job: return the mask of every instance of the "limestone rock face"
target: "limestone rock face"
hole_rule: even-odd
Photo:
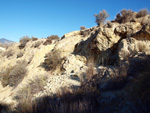
[[[90,58],[93,58],[94,64],[93,62],[94,68],[101,76],[100,77],[105,81],[99,86],[103,88],[107,85],[109,86],[106,81],[113,79],[116,75],[116,73],[119,73],[115,66],[121,64],[123,61],[134,58],[137,55],[143,53],[146,55],[150,55],[150,24],[145,24],[143,25],[139,22],[142,20],[135,20],[134,22],[120,23],[114,22],[108,23],[112,26],[107,25],[107,24],[101,27],[97,26],[85,30],[79,31],[75,31],[65,34],[62,38],[57,41],[53,41],[48,45],[43,44],[47,39],[39,39],[35,41],[29,41],[23,49],[19,48],[20,43],[16,43],[0,54],[0,79],[1,81],[1,76],[3,72],[7,71],[9,68],[13,68],[19,61],[27,61],[27,73],[23,80],[19,83],[17,87],[13,88],[9,86],[3,87],[0,81],[0,102],[16,105],[17,101],[12,100],[17,94],[18,90],[26,88],[30,83],[30,81],[39,76],[48,76],[46,83],[42,91],[39,92],[34,95],[36,99],[37,98],[43,95],[54,95],[64,88],[68,87],[67,88],[71,90],[71,87],[74,86],[80,87],[81,83],[80,78],[88,69],[88,62]],[[48,71],[41,65],[45,60],[47,54],[51,54],[57,51],[61,58],[64,58],[62,63],[58,67],[62,68],[61,72],[55,69],[55,71]],[[37,47],[33,46],[40,41],[41,44]]]

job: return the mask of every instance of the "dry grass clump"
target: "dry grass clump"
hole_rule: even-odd
[[[40,46],[43,42],[44,41],[39,41],[35,42],[32,46],[32,47],[36,48]]]
[[[89,35],[91,31],[88,29],[86,30],[82,30],[80,31],[80,35],[84,35],[82,36],[85,37]]]
[[[54,51],[50,52],[47,54],[45,59],[41,66],[45,68],[46,71],[53,71],[57,69],[58,69],[62,70],[60,68],[62,64],[62,62],[63,62],[65,58],[63,56],[63,59],[60,55],[60,51],[56,50],[58,51]]]
[[[38,38],[34,37],[32,37],[31,40],[34,41],[38,40]]]
[[[138,112],[142,112],[146,113],[149,112],[150,106],[150,96],[149,98],[150,92],[150,81],[149,83],[150,79],[150,56],[143,55],[145,56],[141,56],[141,58],[137,58],[133,59],[133,60],[130,67],[131,67],[130,74],[130,76],[135,76],[133,81],[131,82],[127,88],[129,92],[130,97],[128,97],[134,101],[132,102],[136,102],[135,103],[137,107],[137,108],[141,108],[138,110],[142,110]]]
[[[36,76],[34,79],[30,80],[28,81],[30,81],[28,85],[18,91],[16,97],[14,97],[18,100],[16,101],[21,101],[24,97],[25,99],[30,97],[31,98],[32,98],[41,91],[45,90],[44,89],[44,85],[45,86],[47,82],[48,76],[44,75],[46,76]]]
[[[24,54],[24,52],[20,52],[17,54],[17,58],[19,58],[23,56]]]
[[[19,48],[22,49],[26,46],[26,44],[32,39],[27,36],[24,36],[24,37],[20,39],[20,43]]]
[[[9,49],[5,51],[2,53],[3,58],[5,56],[8,58],[14,55],[14,51],[11,49]]]
[[[1,82],[3,86],[4,87],[8,85],[14,87],[16,87],[23,79],[27,72],[26,68],[27,64],[25,61],[22,61],[18,62],[15,66],[8,68],[3,72],[0,74],[1,76]]]
[[[128,10],[124,9],[121,11],[121,15],[119,12],[117,15],[115,21],[119,22],[120,23],[124,23],[129,22],[134,18],[134,14],[133,16],[134,12],[132,10]]]
[[[143,9],[141,10],[136,14],[136,18],[144,17],[148,14],[148,10],[147,9]]]
[[[107,21],[107,24],[106,24],[108,28],[112,28],[112,24],[111,21]]]
[[[50,96],[42,97],[36,100],[32,100],[27,98],[26,100],[21,102],[17,107],[15,113],[94,113],[98,111],[98,105],[97,94],[93,92],[89,91],[85,92],[86,91],[79,91],[81,92],[76,91],[74,92],[66,92],[60,95],[58,95],[51,97]]]
[[[96,21],[95,21],[97,24],[99,26],[103,24],[104,24],[104,23],[109,16],[107,12],[104,10],[102,11],[100,11],[99,14],[96,14],[94,15],[96,19]]]
[[[52,36],[48,36],[47,39],[43,44],[44,45],[48,45],[52,43],[52,40],[58,41],[59,39],[60,38],[56,35],[50,35]]]
[[[81,26],[80,29],[81,30],[85,30],[87,28],[85,26]]]

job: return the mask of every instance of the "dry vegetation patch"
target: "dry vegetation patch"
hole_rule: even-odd
[[[5,71],[0,73],[1,77],[1,82],[3,86],[3,87],[7,86],[7,85],[15,87],[22,81],[27,72],[26,68],[27,64],[25,61],[20,61],[22,62],[18,62],[15,66],[7,68]]]
[[[27,36],[24,36],[24,37],[20,39],[20,43],[19,48],[22,49],[26,46],[26,44],[32,39]]]

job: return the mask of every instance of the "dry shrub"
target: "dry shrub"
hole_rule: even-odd
[[[42,67],[44,67],[46,71],[53,71],[57,69],[58,69],[62,70],[60,68],[64,59],[65,59],[63,56],[63,59],[60,55],[60,51],[56,50],[56,51],[49,52],[46,56],[46,57],[44,61],[44,63],[42,63]]]
[[[30,38],[33,40],[31,41],[35,41],[39,39],[35,37],[34,37]]]
[[[80,33],[81,36],[82,34],[84,38],[85,37],[89,35],[90,34],[90,30],[86,29],[88,30],[83,30],[85,31],[81,30]]]
[[[150,56],[142,54],[139,58],[137,58],[131,59],[130,70],[130,76],[134,76],[134,80],[130,83],[130,87],[127,87],[128,90],[130,95],[129,98],[134,100],[132,101],[135,102],[137,107],[138,108],[140,109],[138,110],[142,110],[138,112],[143,112],[145,113],[149,112],[150,104],[150,97],[149,99],[150,91],[150,81],[149,83],[150,79]]]
[[[95,73],[94,68],[95,67],[94,58],[93,57],[89,57],[87,61],[87,67],[88,67],[86,71],[86,78],[88,81],[93,77]]]
[[[143,9],[141,10],[136,14],[136,18],[144,17],[148,14],[148,10],[147,9]]]
[[[150,20],[145,18],[144,17],[141,21],[141,24],[142,26],[146,25],[150,25]]]
[[[107,21],[107,26],[108,28],[112,28],[112,24],[111,21]]]
[[[20,43],[19,48],[22,49],[26,46],[26,44],[32,39],[27,36],[24,36],[24,37],[20,39]]]
[[[27,72],[26,68],[27,64],[25,61],[21,61],[19,62],[14,66],[7,69],[6,70],[5,72],[1,73],[2,79],[1,80],[3,87],[7,86],[7,85],[15,87],[22,81]]]
[[[87,91],[81,90],[79,91],[70,92],[68,91],[64,91],[64,93],[59,95],[55,94],[57,95],[52,97],[48,96],[42,97],[31,102],[32,99],[26,99],[26,101],[24,101],[18,104],[16,113],[94,113],[98,111],[98,94],[93,91]],[[30,104],[27,104],[28,103]]]
[[[39,41],[35,42],[32,46],[32,47],[36,48],[40,46],[43,42],[44,41]]]
[[[32,98],[36,95],[34,94],[38,94],[39,92],[44,90],[44,86],[46,85],[48,77],[46,75],[44,76],[36,76],[34,79],[30,80],[29,84],[23,88],[20,89],[17,93],[16,97],[15,97],[17,100],[18,101],[22,99],[23,98],[30,98],[28,97]]]
[[[12,111],[12,113],[38,113],[34,111],[36,111],[36,106],[32,106],[36,104],[34,100],[32,100],[32,98],[30,94],[30,93],[27,92],[26,96],[27,95],[29,96],[23,97],[18,101],[19,103],[17,107],[16,106],[15,110]]]
[[[85,26],[81,26],[80,29],[81,30],[85,30],[87,28]]]
[[[48,45],[52,43],[52,40],[58,41],[59,39],[60,38],[56,35],[50,35],[52,36],[48,36],[47,39],[43,44],[44,45]]]
[[[56,35],[50,35],[52,36],[48,36],[47,39],[50,40],[59,40],[59,37]]]
[[[128,67],[124,65],[120,65],[122,66],[116,67],[113,69],[113,73],[110,73],[111,78],[108,82],[107,80],[107,85],[105,85],[105,86],[102,90],[106,91],[110,91],[123,89],[128,82],[127,80],[128,74]]]
[[[120,22],[118,23],[122,23],[131,22],[129,21],[133,20],[134,16],[134,12],[132,10],[128,10],[124,9],[121,11],[121,16],[119,12],[119,14],[117,14],[115,21]]]
[[[8,58],[12,56],[13,56],[14,52],[12,49],[11,49],[4,51],[2,54],[3,58],[5,56]]]
[[[23,56],[24,54],[24,52],[20,52],[17,54],[17,58],[19,58]]]
[[[109,16],[107,12],[104,10],[102,11],[100,11],[99,14],[95,14],[94,17],[95,15],[97,25],[99,26],[103,24],[104,24],[104,23]]]

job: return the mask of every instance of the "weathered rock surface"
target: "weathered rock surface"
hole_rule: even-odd
[[[131,22],[120,24],[113,21],[111,27],[108,27],[108,25],[101,27],[95,27],[88,29],[80,31],[76,31],[66,34],[57,42],[53,42],[49,45],[42,45],[47,39],[40,39],[36,41],[30,41],[26,44],[25,48],[21,49],[18,48],[19,44],[20,43],[16,43],[0,54],[0,77],[1,73],[14,66],[16,62],[25,60],[28,64],[26,68],[27,70],[27,74],[21,82],[17,87],[13,88],[11,86],[3,87],[0,81],[0,102],[15,105],[18,103],[13,98],[17,95],[17,91],[25,87],[30,83],[29,81],[37,76],[41,76],[48,75],[48,79],[46,80],[46,84],[43,91],[41,91],[34,95],[35,98],[45,95],[53,95],[60,91],[64,88],[72,89],[72,87],[77,86],[79,87],[81,83],[80,82],[81,77],[86,71],[88,69],[87,65],[89,58],[94,58],[95,64],[95,69],[100,76],[101,80],[102,80],[100,88],[103,92],[102,93],[103,100],[100,100],[100,104],[105,103],[104,105],[109,105],[103,111],[108,113],[111,108],[113,112],[117,112],[118,109],[124,110],[126,112],[128,108],[127,108],[123,107],[123,103],[116,103],[119,107],[114,109],[115,106],[109,104],[114,104],[118,97],[121,101],[120,95],[126,90],[117,91],[113,92],[114,91],[106,91],[106,90],[115,88],[112,86],[111,88],[112,81],[111,80],[119,75],[119,71],[115,66],[119,65],[130,59],[135,58],[136,56],[141,54],[150,55],[150,25],[142,25],[136,20],[135,22]],[[52,51],[59,51],[59,55],[65,58],[63,62],[60,67],[63,69],[63,72],[57,71],[51,72],[44,69],[41,65],[44,61],[47,53]],[[8,58],[8,57],[4,55],[6,51],[12,51],[13,55]],[[41,41],[41,45],[35,49],[33,46],[37,41]],[[128,107],[134,103],[129,104],[127,100],[125,101]],[[130,112],[135,108],[131,108]],[[129,78],[126,80],[130,82]],[[126,97],[126,94],[122,95]],[[21,56],[20,54],[24,54]]]

